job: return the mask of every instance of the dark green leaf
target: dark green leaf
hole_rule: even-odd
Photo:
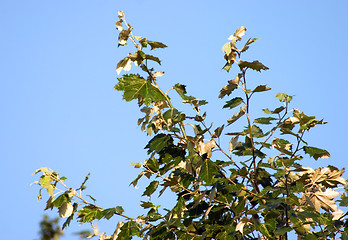
[[[151,55],[147,55],[147,53],[144,58],[145,59],[151,60],[157,62],[159,64],[161,64],[161,60],[157,57]]]
[[[89,205],[87,206],[82,208],[78,213],[79,222],[83,223],[87,222],[91,223],[92,221],[97,219],[98,220],[102,218],[103,216],[103,212],[98,208],[93,205]]]
[[[268,70],[269,68],[265,66],[261,63],[259,61],[255,61],[251,62],[243,61],[242,60],[239,62],[239,66],[241,69],[248,68],[261,72],[259,71],[264,70]]]
[[[144,192],[142,196],[148,196],[150,197],[153,193],[154,192],[155,192],[159,184],[159,181],[152,181],[149,185]]]
[[[139,224],[134,221],[128,221],[119,229],[121,230],[119,233],[117,237],[117,240],[131,240],[133,236],[139,236],[140,238],[140,230],[141,228]]]
[[[147,107],[150,103],[162,100],[166,101],[166,99],[163,95],[151,82],[146,80],[140,76],[135,74],[131,74],[129,75],[123,75],[123,77],[122,78],[118,78],[119,82],[115,85],[114,89],[120,91],[124,91],[123,95],[123,99],[127,101],[132,101],[130,100],[138,99],[145,103]]]
[[[149,155],[150,153],[155,151],[157,153],[161,152],[164,148],[169,146],[172,145],[173,145],[173,139],[170,135],[164,134],[160,133],[162,134],[158,134],[151,139],[145,147],[145,149],[149,149],[148,150]]]
[[[236,97],[226,102],[226,104],[222,107],[225,108],[229,108],[231,109],[239,105],[243,102],[243,99],[239,97]]]
[[[303,148],[305,153],[309,154],[312,157],[316,160],[319,158],[329,158],[330,156],[329,152],[323,149],[316,148],[314,147],[304,146]]]
[[[209,159],[205,159],[203,164],[201,168],[200,174],[199,175],[202,180],[206,182],[207,185],[209,185],[213,184],[213,180],[215,173],[216,175],[217,169],[217,168],[214,162],[213,162]]]
[[[255,123],[264,124],[271,124],[271,121],[276,120],[278,119],[271,117],[270,117],[265,118],[267,117],[261,117],[263,118],[258,118],[254,120]]]

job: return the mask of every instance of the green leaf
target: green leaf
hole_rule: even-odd
[[[239,65],[240,69],[248,68],[261,72],[261,70],[268,70],[269,68],[265,66],[261,63],[259,61],[255,61],[251,62],[243,61],[241,60],[238,65]]]
[[[52,202],[53,206],[57,207],[61,207],[64,202],[70,202],[70,199],[67,193],[68,192],[65,192],[59,196]]]
[[[173,145],[173,139],[170,135],[164,134],[160,133],[162,134],[158,134],[151,139],[145,147],[145,149],[149,149],[148,150],[149,155],[150,153],[155,151],[157,153],[161,152],[164,148],[169,146],[172,145]]]
[[[278,119],[271,117],[266,117],[268,118],[264,117],[260,117],[262,118],[258,118],[254,120],[255,123],[264,124],[271,124],[271,121],[276,120]]]
[[[124,75],[122,78],[118,78],[119,82],[115,85],[114,89],[120,91],[124,91],[123,95],[123,99],[127,101],[131,101],[132,100],[137,99],[141,102],[144,102],[146,106],[150,106],[150,103],[162,100],[166,101],[166,99],[163,95],[151,82],[146,80],[137,74],[138,75],[132,74],[128,75]]]
[[[277,93],[276,96],[279,100],[279,101],[284,102],[288,102],[288,103],[292,100],[292,96],[287,95],[289,94],[283,93]]]
[[[101,210],[93,205],[89,205],[87,206],[82,208],[78,213],[79,222],[83,223],[87,222],[92,223],[92,221],[97,219],[100,220],[103,216],[103,214]]]
[[[146,189],[143,194],[142,196],[148,196],[150,197],[156,190],[159,184],[159,181],[152,181],[146,188]]]
[[[261,92],[271,90],[271,88],[270,88],[265,85],[260,85],[256,87],[253,91],[254,92]]]
[[[226,102],[226,104],[222,107],[225,108],[229,108],[231,109],[239,105],[243,102],[243,99],[239,97],[236,97]]]
[[[140,237],[141,236],[140,233],[141,228],[139,224],[134,221],[127,221],[120,229],[120,231],[117,237],[117,240],[131,240],[132,238],[132,236],[136,236]]]
[[[213,184],[214,176],[216,174],[217,170],[217,168],[214,162],[213,162],[209,159],[205,159],[203,164],[201,168],[201,170],[199,175],[202,180],[206,182],[207,185],[209,185]]]
[[[323,149],[313,147],[305,146],[303,148],[305,153],[309,154],[312,157],[316,160],[319,158],[329,158],[330,156],[329,152]]]

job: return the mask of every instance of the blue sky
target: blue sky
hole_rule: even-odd
[[[38,167],[47,166],[67,177],[67,184],[77,188],[89,171],[91,175],[86,192],[96,198],[100,206],[111,207],[121,204],[130,216],[141,214],[141,209],[138,205],[143,189],[135,189],[128,186],[139,172],[130,166],[130,162],[141,162],[146,159],[145,146],[149,138],[136,127],[137,118],[141,117],[136,104],[122,101],[120,92],[112,91],[116,80],[116,63],[130,52],[130,47],[117,48],[117,33],[114,24],[117,19],[117,10],[123,10],[136,35],[144,36],[151,40],[164,42],[169,47],[156,53],[164,63],[157,69],[167,72],[158,83],[166,89],[179,82],[186,85],[190,94],[207,100],[211,104],[204,109],[208,112],[208,119],[219,125],[233,113],[221,109],[224,103],[217,98],[218,92],[233,75],[220,71],[224,63],[221,47],[235,30],[243,25],[247,27],[247,37],[257,37],[261,39],[253,44],[245,60],[259,60],[271,69],[267,72],[250,74],[250,82],[266,84],[273,90],[253,103],[256,109],[272,107],[276,102],[274,95],[278,92],[285,92],[295,96],[292,106],[329,123],[323,127],[317,127],[307,139],[314,146],[326,148],[333,158],[316,162],[308,160],[308,165],[319,166],[333,164],[341,168],[347,166],[345,150],[347,142],[347,128],[345,124],[347,117],[347,62],[348,48],[345,41],[348,37],[347,1],[214,1],[116,1],[79,1],[34,1],[15,0],[0,2],[1,52],[0,66],[1,92],[0,96],[1,112],[0,158],[4,165],[0,180],[3,191],[0,200],[2,206],[0,223],[4,239],[25,235],[25,239],[37,238],[38,226],[46,202],[36,202],[37,187],[27,187],[36,179],[31,175]],[[65,239],[74,239],[68,234],[87,228],[72,223]],[[111,230],[116,224],[116,220],[100,225],[103,230]],[[256,110],[255,116],[261,112]]]

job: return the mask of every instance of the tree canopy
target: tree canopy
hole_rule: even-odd
[[[140,129],[152,138],[145,146],[148,156],[144,161],[130,164],[140,170],[139,174],[131,183],[135,188],[144,177],[148,184],[142,193],[149,199],[140,203],[144,210],[144,214],[139,216],[128,216],[121,206],[100,207],[89,193],[84,193],[89,174],[77,189],[66,185],[66,178],[46,167],[39,168],[34,174],[40,174],[39,180],[35,182],[40,188],[38,199],[42,199],[41,190],[46,190],[48,194],[46,209],[58,208],[60,217],[66,219],[62,227],[66,228],[74,218],[81,223],[91,223],[93,228],[89,237],[96,237],[100,239],[131,239],[135,236],[147,239],[232,239],[288,239],[290,234],[296,234],[299,239],[348,239],[348,225],[346,209],[348,202],[347,180],[342,177],[344,170],[331,165],[315,168],[304,166],[304,160],[310,158],[317,160],[330,157],[330,153],[320,146],[312,146],[305,138],[315,126],[327,124],[326,122],[291,106],[292,96],[285,93],[279,93],[274,97],[279,106],[269,109],[269,104],[264,102],[263,115],[252,118],[254,95],[265,94],[271,89],[267,84],[249,80],[247,73],[253,71],[262,72],[270,69],[258,60],[248,60],[243,58],[245,53],[259,39],[255,38],[244,39],[247,28],[243,26],[237,29],[222,47],[225,64],[221,70],[229,72],[234,67],[237,71],[216,96],[226,101],[223,107],[230,114],[223,125],[216,126],[205,121],[208,113],[203,110],[208,101],[190,95],[186,86],[181,83],[177,83],[167,90],[163,90],[158,83],[165,73],[154,69],[157,64],[161,64],[161,60],[153,52],[167,47],[164,43],[153,41],[133,34],[133,27],[127,23],[124,13],[119,11],[116,27],[119,32],[118,47],[132,46],[133,51],[118,62],[116,69],[118,74],[137,68],[139,73],[122,74],[114,88],[122,93],[124,101],[137,101],[143,116],[137,122]],[[124,219],[117,224],[113,233],[100,233],[95,223],[101,219],[111,219],[116,214]],[[161,197],[164,192],[170,192],[176,199],[176,204],[169,209],[154,204],[152,198]],[[191,111],[185,112],[173,104],[173,99],[181,99],[182,103],[191,106]],[[238,130],[235,126],[237,122],[246,124],[243,128]]]

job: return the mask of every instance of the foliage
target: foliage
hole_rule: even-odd
[[[40,236],[40,240],[58,240],[64,233],[59,225],[59,218],[50,219],[47,215],[44,215],[42,220],[40,222],[40,233],[39,231]]]
[[[185,113],[174,107],[169,96],[170,91],[163,91],[158,84],[158,79],[165,73],[154,70],[153,64],[161,64],[160,59],[147,53],[147,49],[153,50],[168,47],[163,43],[151,41],[133,35],[133,29],[126,21],[123,12],[119,12],[119,19],[115,25],[120,32],[118,40],[119,47],[131,42],[135,45],[135,52],[128,55],[117,64],[117,73],[130,70],[133,64],[141,69],[145,76],[138,74],[126,74],[120,77],[114,89],[123,92],[123,98],[127,101],[137,100],[144,117],[138,120],[138,125],[153,138],[146,144],[148,159],[141,163],[131,163],[134,167],[142,170],[131,184],[135,187],[143,175],[150,181],[143,193],[148,199],[140,204],[147,212],[143,215],[133,218],[125,215],[122,207],[118,206],[106,209],[96,205],[94,199],[88,201],[82,194],[89,175],[79,188],[73,189],[65,185],[65,178],[47,168],[41,168],[35,172],[42,174],[37,183],[49,193],[46,209],[58,208],[60,216],[67,219],[62,228],[69,225],[75,214],[79,223],[93,223],[101,219],[111,219],[115,214],[125,219],[116,225],[115,232],[108,235],[95,229],[92,236],[97,236],[101,239],[130,239],[134,236],[155,240],[168,239],[287,239],[290,232],[297,235],[299,239],[348,239],[348,221],[343,207],[348,206],[348,196],[347,181],[342,176],[344,169],[328,166],[315,169],[303,166],[304,159],[311,157],[317,160],[331,157],[328,151],[312,146],[306,142],[305,138],[313,127],[327,123],[302,112],[298,109],[290,108],[292,96],[282,93],[276,95],[280,106],[271,110],[267,108],[263,109],[264,115],[254,119],[250,117],[252,99],[255,94],[261,94],[271,89],[266,85],[250,86],[245,74],[250,71],[264,71],[269,69],[259,61],[242,61],[242,56],[258,38],[251,38],[241,45],[246,28],[242,27],[229,37],[229,41],[222,48],[226,62],[222,69],[228,72],[234,64],[240,72],[220,90],[218,98],[228,98],[223,108],[232,112],[224,125],[214,127],[205,122],[207,113],[200,111],[207,102],[187,94],[186,86],[178,83],[172,87],[185,104],[192,105],[192,113]],[[176,204],[170,210],[154,205],[151,200],[155,194],[161,195],[166,191],[170,191],[177,196]],[[245,120],[246,126],[239,131],[232,131],[231,124]],[[65,190],[58,190],[57,184],[62,184]],[[222,142],[227,137],[229,142],[226,147]]]

